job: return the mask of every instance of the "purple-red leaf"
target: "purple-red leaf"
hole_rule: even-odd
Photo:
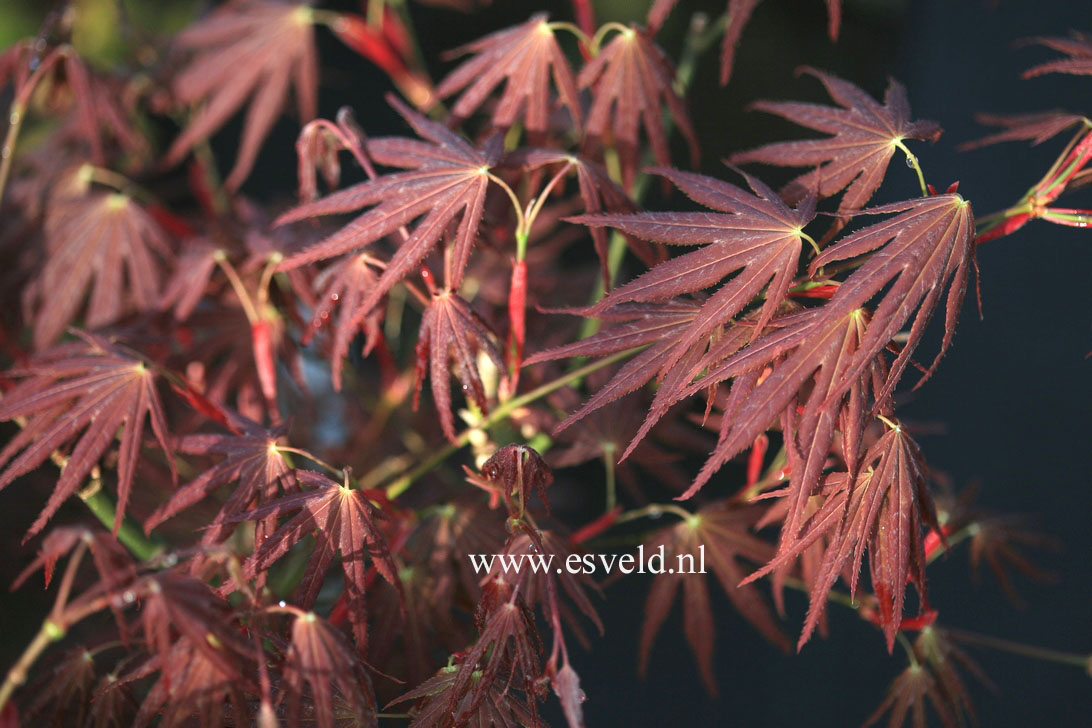
[[[47,258],[32,291],[34,302],[34,348],[41,349],[56,341],[85,308],[84,325],[93,329],[112,323],[133,310],[145,311],[155,308],[160,298],[161,261],[171,259],[171,252],[163,232],[153,218],[131,199],[123,194],[94,192],[89,194],[65,195],[49,204],[45,224]]]
[[[693,167],[698,163],[698,143],[684,101],[673,89],[675,70],[665,54],[640,27],[632,25],[619,33],[578,73],[578,86],[592,89],[592,103],[587,120],[587,133],[592,137],[614,145],[619,153],[626,188],[630,188],[637,170],[640,147],[639,131],[642,126],[657,164],[667,167],[671,162],[662,106],[666,106],[690,148]]]
[[[314,604],[327,571],[336,553],[340,553],[349,618],[357,644],[363,652],[367,642],[367,621],[365,594],[368,567],[366,558],[389,583],[400,589],[397,570],[384,537],[375,522],[380,513],[363,492],[340,485],[322,475],[309,471],[295,471],[299,484],[312,489],[286,496],[247,512],[228,518],[225,523],[295,514],[265,540],[244,565],[244,576],[252,579],[285,555],[297,543],[310,534],[315,535],[315,546],[297,591],[296,602],[305,609]]]
[[[504,91],[492,114],[491,122],[496,127],[506,129],[521,120],[528,132],[546,132],[550,107],[550,81],[551,75],[561,102],[568,110],[577,129],[581,123],[581,112],[575,80],[545,13],[538,13],[524,24],[498,31],[451,52],[453,56],[471,53],[475,56],[462,64],[444,79],[436,89],[436,96],[443,98],[463,92],[451,109],[452,121],[457,123],[469,117],[501,83],[505,83]]]
[[[119,442],[117,470],[118,501],[114,529],[116,535],[125,514],[146,423],[147,419],[174,475],[173,457],[163,411],[155,385],[155,374],[143,361],[95,336],[83,333],[81,341],[58,345],[32,358],[29,370],[13,372],[24,379],[0,401],[0,420],[26,419],[25,427],[0,452],[0,489],[39,466],[64,444],[77,441],[66,460],[49,502],[28,532],[28,537],[38,532],[68,497],[75,493],[117,438]]]
[[[752,586],[738,586],[745,568],[737,561],[742,558],[752,562],[766,561],[772,554],[772,547],[749,532],[758,514],[754,509],[741,509],[726,502],[720,502],[701,509],[686,520],[657,532],[645,544],[645,554],[658,553],[659,547],[664,546],[664,568],[669,570],[656,575],[647,600],[640,644],[639,670],[643,673],[647,667],[652,642],[667,616],[680,586],[683,590],[684,625],[687,641],[695,655],[703,682],[711,693],[717,692],[712,667],[714,622],[705,574],[696,571],[703,567],[713,573],[735,608],[771,642],[787,650],[788,644],[773,615],[756,588]]]
[[[1069,56],[1032,67],[1023,73],[1022,77],[1026,79],[1049,73],[1064,73],[1080,75],[1092,75],[1092,34],[1075,31],[1071,31],[1071,37],[1067,38],[1059,37],[1041,37],[1031,38],[1028,42],[1042,45]]]
[[[301,124],[317,115],[318,61],[314,40],[312,11],[307,5],[276,0],[242,0],[227,4],[182,32],[175,41],[182,49],[198,53],[175,78],[172,85],[174,96],[183,104],[203,104],[183,133],[175,140],[167,154],[168,163],[178,163],[191,148],[216,132],[251,98],[235,164],[225,183],[230,190],[238,188],[250,172],[262,143],[285,104],[290,85],[295,86]]]
[[[759,101],[752,108],[777,115],[811,129],[833,135],[825,138],[776,143],[733,155],[731,159],[736,163],[760,162],[772,165],[815,168],[792,181],[781,193],[789,202],[796,202],[816,190],[821,197],[829,197],[845,190],[839,206],[841,212],[857,210],[865,205],[882,182],[891,158],[904,139],[936,140],[941,134],[940,126],[930,121],[912,121],[904,87],[894,80],[890,82],[882,105],[855,85],[815,69],[805,68],[804,72],[816,77],[841,108],[804,103]]]
[[[494,335],[460,296],[448,290],[435,296],[423,315],[416,348],[416,380],[415,405],[417,405],[427,369],[431,378],[431,391],[444,433],[452,441],[456,440],[452,407],[450,380],[453,373],[459,378],[466,398],[485,412],[488,408],[488,399],[479,370],[479,354],[484,353],[499,371],[505,371],[503,358],[493,341]]]
[[[281,265],[281,270],[290,270],[309,263],[334,257],[366,246],[394,232],[420,218],[392,258],[376,284],[367,292],[351,321],[359,322],[397,282],[410,274],[458,219],[458,223],[450,253],[450,268],[445,282],[451,289],[458,289],[477,235],[489,181],[489,170],[499,157],[493,144],[480,152],[452,131],[412,111],[391,97],[391,103],[426,142],[402,138],[378,138],[367,141],[367,153],[377,163],[407,170],[381,176],[300,206],[280,217],[277,225],[318,216],[347,213],[365,207],[372,208],[328,238],[287,258]]]

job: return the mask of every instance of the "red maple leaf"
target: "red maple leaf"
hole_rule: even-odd
[[[114,528],[116,534],[125,515],[143,437],[145,421],[149,421],[174,476],[174,464],[164,414],[155,385],[155,372],[141,359],[99,337],[78,332],[81,340],[58,345],[31,358],[28,369],[9,372],[23,378],[0,402],[0,420],[26,419],[25,427],[0,451],[0,489],[44,463],[56,449],[80,437],[64,461],[64,466],[48,502],[26,536],[36,535],[69,496],[73,495],[118,437],[117,489],[118,499]]]

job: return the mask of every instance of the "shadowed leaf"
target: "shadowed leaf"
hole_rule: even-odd
[[[82,333],[80,341],[58,345],[32,358],[29,370],[8,372],[22,377],[22,381],[0,400],[0,420],[26,419],[25,427],[0,452],[0,466],[6,466],[0,476],[0,489],[42,464],[58,447],[76,440],[45,508],[28,532],[27,537],[39,532],[65,500],[79,488],[117,437],[119,441],[117,471],[118,502],[114,528],[116,534],[125,515],[147,419],[152,429],[174,475],[174,467],[164,414],[155,385],[155,374],[143,361],[96,336]]]
[[[295,86],[301,124],[317,115],[318,59],[314,42],[311,9],[305,4],[275,0],[240,0],[225,5],[181,33],[175,41],[182,50],[196,52],[195,58],[173,79],[172,91],[179,102],[191,105],[202,104],[194,118],[172,145],[167,154],[168,164],[177,163],[192,147],[208,138],[226,122],[251,98],[235,164],[225,183],[230,190],[238,188],[251,171],[259,149],[286,101],[290,84]]]

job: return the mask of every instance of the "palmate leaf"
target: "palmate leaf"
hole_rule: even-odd
[[[692,166],[698,166],[698,143],[684,101],[673,89],[675,71],[666,55],[639,26],[632,25],[617,34],[579,73],[577,81],[580,89],[591,88],[592,100],[586,124],[587,135],[614,145],[619,154],[626,189],[630,188],[636,173],[640,148],[639,130],[643,126],[652,152],[658,164],[666,167],[671,164],[668,142],[664,124],[663,105],[667,108],[690,148]]]
[[[1064,54],[1069,57],[1055,60],[1032,67],[1023,73],[1022,77],[1026,79],[1049,73],[1064,73],[1082,75],[1092,75],[1092,34],[1071,31],[1071,37],[1067,38],[1059,37],[1038,37],[1029,39],[1029,42],[1045,46]]]
[[[145,530],[149,531],[204,499],[224,485],[237,482],[236,488],[223,504],[213,524],[206,529],[201,539],[201,544],[210,545],[222,542],[234,528],[227,521],[255,506],[271,502],[280,490],[287,490],[295,485],[295,475],[285,457],[277,448],[278,441],[284,434],[284,427],[269,431],[240,417],[234,417],[232,423],[240,428],[238,433],[189,435],[180,439],[176,446],[178,452],[193,456],[217,455],[224,459],[180,488],[145,521]],[[276,518],[271,516],[255,530],[255,542],[262,543],[276,528]]]
[[[285,680],[288,690],[288,715],[292,726],[300,723],[302,697],[308,694],[314,710],[313,719],[320,728],[331,728],[342,723],[337,719],[346,707],[356,726],[377,726],[376,705],[370,681],[362,666],[341,634],[324,620],[311,612],[297,614],[293,622],[290,645],[284,667]]]
[[[824,416],[829,424],[844,398],[909,319],[914,318],[906,341],[883,381],[876,388],[875,401],[884,403],[899,380],[947,286],[945,333],[933,368],[950,345],[968,279],[974,226],[970,205],[957,194],[951,193],[872,208],[867,213],[901,213],[892,218],[855,232],[824,251],[812,263],[813,272],[821,266],[879,251],[871,256],[840,285],[830,301],[822,307],[786,319],[785,325],[717,364],[713,351],[691,371],[696,375],[708,366],[709,372],[681,392],[680,398],[692,395],[715,383],[744,374],[757,372],[783,358],[768,375],[739,398],[727,431],[723,431],[716,450],[684,498],[693,495],[723,463],[745,449],[804,391],[816,370],[839,373],[820,388],[826,395],[805,421],[815,423],[799,433],[799,440],[809,443]],[[852,321],[876,296],[881,296],[863,332],[846,356],[842,355]],[[809,493],[817,484],[817,479],[795,485]]]
[[[81,341],[58,345],[32,358],[27,369],[8,372],[23,379],[0,400],[0,420],[26,419],[24,428],[0,452],[0,489],[41,465],[57,449],[75,440],[49,501],[28,532],[28,537],[37,533],[69,496],[73,495],[118,437],[117,487],[118,499],[114,528],[115,536],[125,515],[147,420],[174,476],[174,465],[164,414],[155,385],[155,374],[142,360],[99,337],[80,333]]]
[[[97,192],[84,195],[65,195],[50,204],[44,225],[48,255],[32,290],[34,315],[34,345],[41,349],[56,341],[85,308],[84,323],[89,328],[97,328],[112,323],[133,310],[146,311],[155,308],[160,295],[161,263],[172,258],[165,235],[152,217],[130,198],[122,194]]]
[[[712,572],[737,610],[769,640],[783,649],[788,649],[788,643],[768,606],[754,585],[738,587],[744,570],[739,558],[757,563],[771,558],[772,550],[768,544],[751,533],[750,529],[759,514],[756,509],[741,509],[723,501],[702,508],[682,523],[658,531],[645,544],[646,553],[656,553],[664,545],[664,567],[675,570],[656,575],[646,603],[640,643],[639,671],[646,672],[652,643],[668,614],[680,585],[683,591],[684,625],[687,641],[695,655],[703,682],[711,693],[717,692],[713,674],[714,620],[705,573],[684,573],[683,563],[688,562],[698,569],[703,558],[706,568]],[[693,559],[679,559],[679,555],[688,555]]]
[[[423,315],[416,348],[416,384],[414,406],[418,404],[426,370],[431,378],[431,390],[442,428],[449,439],[455,441],[457,437],[454,426],[450,380],[453,373],[459,378],[466,397],[484,411],[488,410],[487,394],[479,370],[479,354],[485,354],[499,371],[504,371],[503,357],[493,341],[494,336],[485,324],[458,294],[446,291],[435,295]]]
[[[714,330],[730,322],[763,290],[768,288],[754,331],[762,331],[785,296],[798,267],[804,226],[815,216],[814,198],[807,198],[796,211],[788,207],[775,193],[755,178],[744,175],[754,194],[713,178],[672,170],[652,170],[668,179],[693,200],[719,213],[652,212],[629,215],[587,215],[570,219],[590,226],[610,226],[643,239],[675,245],[709,245],[660,264],[609,294],[591,310],[600,311],[620,303],[664,300],[686,293],[697,292],[729,279],[703,304],[693,322],[676,341],[674,355],[665,362],[665,368],[672,366],[689,348],[707,339]]]
[[[840,212],[857,210],[865,205],[882,182],[890,160],[901,142],[906,139],[936,140],[941,134],[940,126],[930,121],[912,121],[904,86],[893,80],[889,83],[882,106],[852,83],[814,69],[805,68],[801,71],[817,78],[840,108],[803,103],[758,101],[751,108],[777,115],[811,129],[833,135],[826,138],[775,143],[733,155],[730,160],[735,163],[759,162],[773,165],[816,168],[791,181],[781,193],[790,202],[801,200],[815,189],[821,197],[829,197],[845,190],[839,205]]]
[[[377,262],[365,252],[346,256],[332,264],[315,277],[314,281],[319,303],[314,312],[310,329],[305,336],[303,343],[308,344],[312,333],[327,325],[331,316],[335,318],[330,346],[330,359],[334,389],[340,391],[342,380],[342,365],[349,352],[349,347],[357,333],[362,330],[365,336],[363,356],[367,356],[379,342],[381,336],[382,310],[374,308],[361,314],[361,305],[368,291],[377,283],[379,277],[373,267]]]
[[[555,431],[561,431],[591,413],[629,393],[635,391],[665,371],[665,362],[675,356],[675,344],[682,333],[691,325],[699,310],[699,304],[683,299],[676,299],[661,303],[623,303],[611,307],[598,314],[598,318],[615,324],[592,336],[574,343],[553,348],[533,355],[524,362],[524,367],[547,361],[584,356],[601,357],[641,347],[648,347],[625,363],[603,387],[587,402],[558,425]]]
[[[1082,123],[1092,128],[1092,121],[1081,115],[1062,111],[1049,111],[1024,114],[976,114],[975,119],[978,123],[991,126],[1001,127],[1002,131],[960,145],[960,150],[965,151],[1000,142],[1029,140],[1034,146],[1042,143],[1070,128]]]
[[[313,532],[315,545],[296,594],[296,602],[306,610],[314,604],[327,571],[336,553],[340,553],[349,618],[357,645],[363,652],[367,643],[367,617],[365,601],[365,588],[368,568],[366,557],[383,578],[400,590],[397,570],[383,535],[374,521],[381,514],[364,493],[336,483],[323,475],[309,471],[295,471],[299,485],[311,488],[297,494],[288,495],[249,511],[226,519],[226,523],[265,519],[297,512],[265,540],[244,565],[243,573],[246,578],[254,578],[286,554],[297,543]]]
[[[393,256],[377,282],[364,297],[353,320],[358,321],[372,309],[394,284],[409,274],[442,238],[452,224],[458,220],[450,257],[450,267],[445,283],[452,290],[458,289],[477,235],[489,181],[488,173],[499,157],[498,138],[479,151],[452,131],[412,111],[392,97],[388,100],[426,142],[403,138],[378,138],[367,141],[367,152],[376,163],[408,170],[384,175],[300,206],[278,218],[277,225],[318,216],[350,212],[365,207],[373,207],[328,238],[287,258],[281,265],[281,270],[290,270],[312,262],[334,257],[370,244],[421,218]]]
[[[177,163],[193,146],[206,139],[222,126],[252,97],[234,166],[225,183],[230,190],[238,188],[250,172],[260,147],[285,103],[290,85],[294,85],[302,124],[316,116],[318,79],[318,60],[314,40],[312,10],[304,4],[277,0],[237,0],[227,4],[185,30],[175,40],[183,50],[197,51],[196,57],[173,79],[172,88],[175,99],[184,104],[204,104],[194,118],[172,145],[167,154],[167,163]]]
[[[472,681],[463,695],[457,697],[455,710],[450,710],[452,696],[448,694],[460,673],[458,666],[443,667],[435,675],[393,701],[388,705],[394,705],[408,701],[419,701],[410,728],[433,728],[445,726],[480,726],[484,728],[516,728],[520,726],[537,727],[542,725],[533,709],[520,696],[507,681],[498,680],[483,689],[484,694],[479,700],[477,683]]]
[[[452,123],[459,123],[469,117],[502,82],[506,87],[490,119],[494,127],[505,129],[520,120],[530,133],[546,132],[549,113],[551,75],[561,102],[568,110],[577,129],[581,123],[581,110],[573,74],[550,26],[547,13],[538,13],[524,24],[498,31],[453,51],[450,55],[474,54],[473,58],[463,63],[443,80],[436,89],[436,96],[444,98],[463,92],[451,109]]]
[[[928,603],[927,597],[922,527],[938,528],[933,500],[927,486],[925,465],[918,446],[899,423],[892,423],[861,459],[854,476],[844,472],[830,477],[826,485],[823,504],[806,523],[799,538],[768,564],[742,582],[746,584],[786,564],[823,536],[828,541],[815,581],[811,586],[809,610],[798,646],[807,642],[825,607],[828,593],[849,563],[851,593],[855,593],[865,551],[869,553],[872,587],[879,603],[879,620],[891,651],[901,620],[907,582],[915,584],[924,606]]]
[[[161,714],[158,725],[171,728],[195,724],[203,728],[214,728],[228,724],[242,725],[248,723],[247,703],[237,677],[224,671],[203,652],[187,640],[178,640],[166,655],[158,655],[123,679],[132,680],[157,670],[161,675],[148,691],[132,724],[134,728],[143,728],[151,724]]]

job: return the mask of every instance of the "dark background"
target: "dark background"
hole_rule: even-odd
[[[1092,272],[1092,238],[1088,231],[1039,223],[982,248],[980,258],[985,319],[980,321],[970,294],[953,346],[935,377],[917,393],[903,395],[900,416],[944,433],[919,437],[928,462],[959,487],[981,480],[981,503],[993,509],[1033,514],[1036,526],[1065,543],[1064,553],[1035,555],[1059,580],[1045,587],[1016,578],[1027,608],[1015,609],[989,574],[975,587],[963,549],[930,568],[931,598],[946,625],[1074,652],[1092,652],[1088,555],[1092,553],[1088,417],[1092,410],[1089,276]],[[1092,114],[1092,77],[1050,76],[1022,82],[1020,71],[1057,54],[1038,47],[1014,48],[1014,40],[1033,35],[1062,35],[1071,28],[1092,30],[1088,3],[955,0],[908,2],[846,0],[841,40],[828,42],[824,4],[819,0],[765,0],[755,13],[738,51],[734,79],[725,90],[716,85],[717,48],[704,57],[691,94],[691,110],[703,148],[703,172],[725,176],[717,161],[731,152],[800,134],[792,125],[742,109],[756,98],[825,100],[817,81],[792,74],[803,63],[837,73],[880,97],[890,75],[906,84],[915,118],[933,118],[946,129],[938,144],[914,146],[929,181],[941,189],[955,180],[980,215],[1008,206],[1042,175],[1064,143],[1063,138],[1033,149],[1019,142],[960,154],[956,145],[987,133],[971,119],[975,111],[1022,112],[1060,108]],[[683,637],[679,605],[656,639],[646,680],[636,679],[637,642],[648,582],[635,575],[612,584],[600,609],[608,631],[587,653],[577,648],[572,658],[589,698],[585,708],[588,726],[856,726],[878,705],[888,684],[906,665],[903,655],[888,656],[878,632],[847,611],[831,607],[831,640],[813,639],[799,655],[783,656],[760,639],[715,588],[717,700],[706,695]],[[1092,683],[1080,669],[970,648],[998,689],[995,694],[966,676],[983,726],[1092,726]],[[342,103],[352,105],[363,127],[376,134],[402,130],[381,99],[387,83],[381,74],[323,33],[322,113],[331,117]],[[568,4],[497,0],[496,6],[471,16],[412,6],[427,57],[523,19],[537,8],[550,7],[554,19],[570,19]],[[293,121],[284,120],[261,156],[246,191],[261,197],[286,195],[294,188]],[[11,664],[43,613],[27,591],[0,599],[0,663]],[[721,13],[725,3],[681,0],[660,42],[677,58],[684,18],[696,8]],[[897,157],[889,181],[876,197],[882,202],[916,194],[917,181]],[[599,4],[601,20],[640,18],[645,8],[640,0],[614,0]],[[789,594],[788,632],[797,631],[807,605],[802,596]],[[0,507],[36,512],[41,503],[24,504],[12,487],[0,495]],[[22,2],[1,11],[33,18],[39,3]],[[1092,207],[1088,193],[1063,198],[1062,206]],[[0,568],[0,581],[9,581],[21,559]],[[553,724],[564,724],[552,699],[546,709]],[[232,129],[217,144],[230,154]],[[935,329],[920,357],[940,339]],[[450,67],[433,65],[436,76]],[[762,176],[776,183],[779,172]]]

